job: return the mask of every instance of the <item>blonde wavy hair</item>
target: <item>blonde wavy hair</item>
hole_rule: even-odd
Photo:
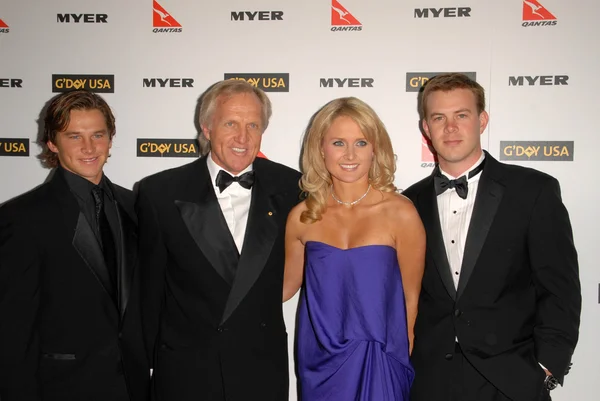
[[[300,187],[304,194],[307,208],[301,215],[300,220],[304,223],[310,224],[320,220],[325,212],[332,181],[331,175],[326,168],[322,151],[322,140],[336,118],[343,116],[351,118],[359,127],[368,142],[373,145],[374,153],[373,162],[369,171],[369,181],[374,189],[384,192],[394,192],[396,188],[393,183],[396,163],[390,138],[385,126],[376,113],[369,105],[355,97],[346,97],[332,100],[324,106],[313,116],[305,133],[303,140],[301,161],[303,174],[300,183]]]

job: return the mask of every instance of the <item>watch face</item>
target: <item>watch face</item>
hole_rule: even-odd
[[[553,376],[547,376],[545,380],[546,388],[549,390],[554,390],[558,385],[559,384],[557,379]]]

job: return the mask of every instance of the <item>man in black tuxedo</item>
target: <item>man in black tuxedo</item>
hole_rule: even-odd
[[[239,400],[282,401],[288,399],[288,371],[287,338],[282,309],[285,222],[289,211],[299,200],[299,172],[257,156],[271,113],[271,103],[264,92],[243,81],[228,80],[217,83],[203,95],[199,111],[202,141],[210,145],[209,153],[192,163],[145,178],[139,185],[138,206],[143,273],[143,320],[147,351],[153,362],[153,393],[156,400],[196,401]]]
[[[50,102],[46,114],[41,158],[47,166],[56,168],[51,179],[37,188],[6,203],[0,210],[0,400],[5,401],[45,400],[70,401],[142,401],[148,398],[149,369],[144,352],[139,307],[133,296],[137,255],[136,219],[132,192],[113,184],[103,173],[115,131],[115,121],[110,108],[100,96],[83,90],[60,94]]]
[[[413,401],[475,401],[510,400],[519,401],[550,400],[549,390],[562,383],[578,338],[581,302],[577,257],[568,214],[562,202],[558,182],[553,177],[532,169],[500,163],[481,148],[480,137],[488,124],[483,87],[461,74],[444,74],[431,79],[424,88],[420,110],[424,132],[437,152],[439,163],[432,175],[413,185],[403,193],[415,203],[427,232],[426,266],[421,290],[412,359],[416,374],[411,396]]]

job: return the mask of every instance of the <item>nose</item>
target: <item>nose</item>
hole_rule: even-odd
[[[446,132],[454,132],[458,130],[458,126],[454,120],[450,119],[449,119],[444,127]]]
[[[353,146],[349,146],[346,150],[345,155],[347,160],[352,160],[355,158],[356,154],[355,150]]]
[[[242,126],[237,133],[235,137],[237,143],[244,144],[248,142],[249,135],[248,128],[244,126]]]
[[[86,154],[90,154],[94,152],[95,145],[91,138],[84,137],[83,139],[82,148],[82,152]]]

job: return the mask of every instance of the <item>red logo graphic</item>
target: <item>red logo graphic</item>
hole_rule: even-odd
[[[436,162],[436,158],[434,154],[431,149],[433,149],[433,148],[428,139],[423,136],[422,139],[421,160],[423,162]]]
[[[543,21],[556,20],[556,17],[536,0],[523,0],[523,21]]]
[[[331,7],[331,26],[362,26],[362,24],[350,13],[336,0],[332,0]]]
[[[165,28],[176,27],[182,27],[156,0],[153,0],[153,27]]]
[[[9,27],[1,18],[0,21],[0,28],[9,28]]]

